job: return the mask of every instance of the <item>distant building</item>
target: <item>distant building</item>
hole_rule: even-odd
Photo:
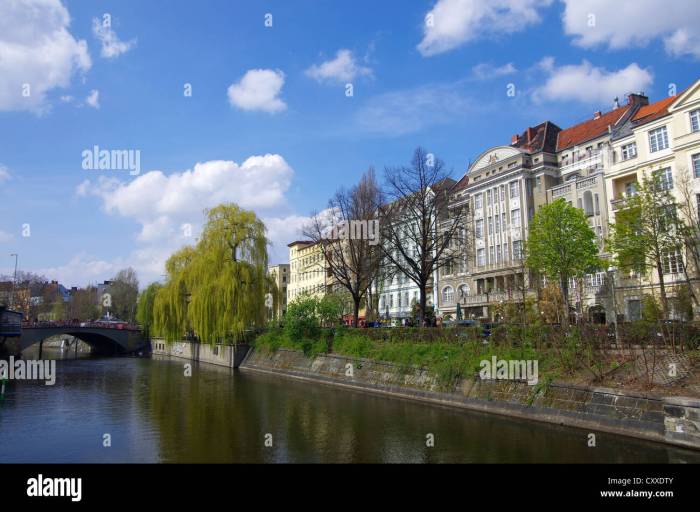
[[[286,299],[290,302],[305,294],[321,297],[325,295],[327,288],[327,271],[321,245],[312,241],[295,241],[289,244],[289,268],[290,276]]]
[[[281,319],[285,315],[287,306],[287,296],[289,283],[291,274],[290,271],[290,264],[277,264],[275,265],[269,265],[267,273],[274,281],[277,287],[278,291],[277,311],[275,313],[276,318]]]

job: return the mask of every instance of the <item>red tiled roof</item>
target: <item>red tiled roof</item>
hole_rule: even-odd
[[[604,135],[607,131],[609,125],[615,125],[619,120],[629,109],[631,105],[625,105],[604,114],[597,118],[586,121],[565,129],[559,132],[557,143],[557,152],[575,146]]]
[[[668,113],[667,107],[679,96],[675,95],[648,105],[642,106],[635,114],[632,119],[632,122],[638,125],[646,123],[662,117]]]
[[[467,186],[469,181],[469,177],[467,173],[452,187],[452,192],[456,192],[463,189]]]

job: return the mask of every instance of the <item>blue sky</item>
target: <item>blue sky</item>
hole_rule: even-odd
[[[593,111],[610,109],[614,97],[643,89],[654,102],[700,78],[700,7],[693,1],[640,0],[635,2],[524,0],[355,1],[129,0],[93,2],[74,0],[11,0],[0,5],[0,273],[11,273],[17,251],[21,269],[40,272],[69,286],[101,281],[129,264],[137,270],[143,284],[160,277],[165,257],[197,236],[204,208],[229,199],[255,210],[270,226],[272,262],[285,262],[289,243],[312,210],[322,210],[338,186],[351,186],[371,164],[381,173],[385,166],[405,164],[418,144],[442,158],[458,179],[471,161],[491,146],[509,143],[511,135],[548,119],[563,127],[591,118]],[[83,150],[98,148],[140,151],[140,175],[117,169],[83,169]]]

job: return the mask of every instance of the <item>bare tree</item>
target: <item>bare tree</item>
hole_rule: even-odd
[[[381,256],[380,234],[378,213],[382,200],[381,190],[376,180],[374,169],[370,167],[362,177],[359,183],[349,190],[340,189],[329,202],[328,209],[323,212],[314,214],[310,223],[304,230],[304,235],[320,246],[323,257],[323,264],[331,281],[331,287],[346,289],[352,299],[353,307],[353,326],[358,327],[359,311],[364,300],[367,304],[367,309],[371,308],[371,301],[366,299],[373,281],[377,278]]]
[[[679,170],[678,186],[680,197],[677,207],[679,211],[678,231],[683,243],[686,255],[686,263],[683,268],[691,299],[696,307],[700,303],[693,285],[700,277],[700,211],[698,211],[698,202],[688,168]]]
[[[446,265],[452,265],[465,251],[467,227],[466,222],[467,208],[448,208],[451,190],[457,182],[450,178],[441,160],[419,147],[415,150],[411,165],[385,169],[387,203],[381,208],[381,219],[383,266],[391,266],[414,282],[419,289],[419,325],[425,324],[428,285],[435,271]]]

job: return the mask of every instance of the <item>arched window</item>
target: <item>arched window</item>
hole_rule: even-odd
[[[454,298],[454,290],[451,286],[447,286],[443,288],[442,293],[442,298],[444,303],[448,303],[453,302]]]

